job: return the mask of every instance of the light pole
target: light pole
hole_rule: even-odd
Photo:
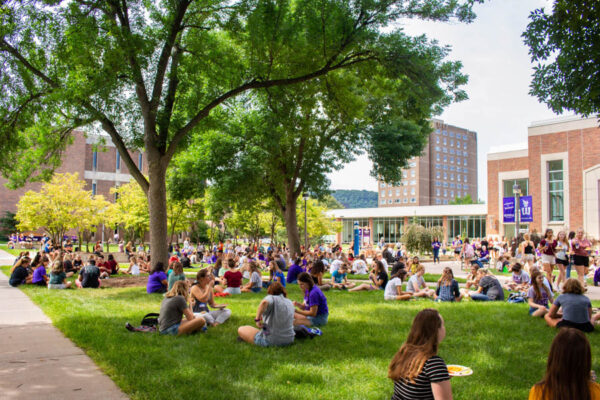
[[[519,184],[515,183],[513,186],[513,193],[515,196],[515,219],[516,225],[515,232],[515,236],[518,242],[519,238],[520,228],[520,204],[521,188]]]
[[[308,244],[307,227],[307,201],[309,197],[308,193],[304,192],[303,194],[304,204],[304,227],[305,247],[305,252],[308,248]]]

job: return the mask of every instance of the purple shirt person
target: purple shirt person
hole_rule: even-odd
[[[300,273],[305,272],[304,268],[294,263],[289,269],[287,275],[287,283],[290,284],[297,283],[297,278]]]
[[[169,279],[168,278],[164,271],[158,271],[151,274],[148,279],[147,288],[147,293],[165,293],[167,288],[162,282]]]
[[[305,292],[304,301],[306,305],[305,309],[308,310],[313,306],[318,306],[317,312],[317,316],[320,315],[329,314],[328,309],[327,300],[325,296],[321,290],[316,285],[309,291]]]
[[[34,284],[41,285],[45,285],[46,283],[45,276],[46,278],[46,270],[43,264],[41,264],[34,270],[32,280],[33,285]]]

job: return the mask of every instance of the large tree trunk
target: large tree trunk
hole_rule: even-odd
[[[158,155],[156,151],[148,151],[148,161],[149,187],[147,195],[148,199],[150,222],[149,220],[150,234],[150,248],[152,260],[152,264],[161,261],[166,266],[168,262],[168,252],[167,239],[168,235],[167,222],[166,182],[165,180],[166,174],[166,165],[162,161],[162,157]]]
[[[287,234],[288,242],[288,247],[290,256],[294,259],[296,254],[300,255],[300,240],[298,228],[297,219],[296,206],[297,198],[292,195],[287,196],[286,205],[284,210],[281,211],[284,217]]]

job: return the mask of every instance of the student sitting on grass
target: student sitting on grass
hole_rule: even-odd
[[[175,335],[179,336],[191,333],[205,329],[206,321],[201,317],[196,317],[188,305],[188,285],[187,281],[176,281],[171,290],[166,293],[165,297],[162,301],[158,319],[158,327],[160,334],[167,335]],[[186,321],[182,320],[185,315]]]
[[[111,272],[111,268],[110,267],[104,259],[104,257],[102,254],[98,255],[96,261],[96,265],[99,269],[101,274],[99,279],[105,279],[109,277]]]
[[[360,254],[360,256],[356,259],[354,261],[352,265],[352,274],[367,274],[368,270],[365,256],[364,254]]]
[[[563,293],[556,298],[549,311],[544,317],[547,323],[551,327],[572,327],[587,332],[591,332],[595,329],[590,321],[592,316],[592,307],[589,298],[584,295],[584,288],[580,281],[571,277],[565,283],[563,287]],[[557,312],[562,306],[562,313]]]
[[[435,292],[434,290],[428,288],[425,281],[423,277],[425,273],[425,269],[423,265],[419,265],[414,273],[408,281],[406,291],[414,297],[433,297]]]
[[[284,274],[280,269],[278,264],[273,260],[271,260],[268,265],[269,265],[269,270],[270,280],[267,282],[263,282],[263,287],[266,288],[274,282],[279,282],[284,288],[286,284],[285,274],[284,276]]]
[[[192,309],[195,315],[203,317],[208,325],[215,326],[222,324],[230,318],[231,314],[231,310],[225,308],[228,304],[215,304],[214,300],[213,291],[215,281],[213,276],[208,269],[201,269],[196,276],[196,283],[192,286],[190,294],[192,302]],[[216,310],[211,310],[207,307],[209,306]]]
[[[372,283],[370,284],[362,284],[348,290],[352,292],[364,290],[385,290],[385,288],[389,279],[387,272],[383,263],[379,259],[373,263],[373,268],[369,276]]]
[[[528,288],[531,281],[529,274],[523,270],[523,266],[519,263],[515,263],[511,268],[512,274],[511,279],[505,284],[505,289],[509,291],[526,291]]]
[[[255,323],[258,329],[251,326],[242,326],[238,328],[238,334],[240,340],[263,347],[280,346],[286,346],[292,344],[295,337],[294,326],[294,306],[287,296],[286,289],[278,282],[273,282],[269,287],[267,292],[268,294],[260,303],[256,312]]]
[[[249,282],[240,290],[245,293],[250,292],[259,293],[262,289],[262,278],[259,265],[256,261],[253,260],[249,262],[249,269],[251,274]]]
[[[504,301],[504,294],[503,289],[500,283],[496,277],[489,274],[487,269],[480,268],[478,272],[480,277],[478,290],[474,293],[470,294],[471,299],[477,301]]]
[[[355,283],[348,283],[347,276],[349,272],[349,268],[347,264],[343,264],[338,270],[332,273],[332,279],[331,284],[334,289],[340,289],[344,290],[352,288],[355,286]]]
[[[125,274],[130,274],[134,276],[139,276],[140,274],[140,268],[137,262],[137,258],[134,254],[129,258],[130,264],[130,265]]]
[[[47,286],[48,278],[46,268],[49,263],[49,258],[45,255],[42,256],[39,264],[34,271],[31,282],[32,284],[40,286]]]
[[[528,295],[529,314],[535,317],[543,317],[549,310],[549,302],[553,301],[552,291],[544,284],[545,277],[539,270],[535,269],[532,273],[531,282],[531,286],[528,290],[527,297]]]
[[[529,400],[562,400],[581,399],[600,400],[600,385],[593,381],[591,366],[591,351],[590,344],[585,334],[576,329],[570,328],[565,328],[560,330],[553,340],[548,357],[546,373],[543,379],[533,386],[529,394]]]
[[[27,268],[30,264],[30,258],[25,256],[20,258],[11,269],[11,273],[9,281],[9,286],[16,287],[22,284],[31,283],[32,276],[29,273]]]
[[[462,298],[457,281],[454,278],[452,269],[449,267],[445,267],[443,270],[442,275],[438,281],[438,282],[434,298],[437,301],[445,301],[443,302],[451,301],[460,301]]]
[[[446,336],[446,332],[443,319],[437,310],[431,309],[424,309],[417,314],[413,321],[407,340],[396,353],[389,366],[388,377],[394,381],[394,392],[391,400],[418,399],[426,399],[445,400],[452,399],[452,392],[449,373],[446,365],[443,359],[437,355],[439,345]]]
[[[243,277],[241,272],[236,268],[236,262],[231,258],[227,260],[227,264],[228,270],[224,273],[223,277],[226,283],[227,287],[224,292],[232,295],[235,294],[241,294],[241,286]]]
[[[166,293],[168,286],[168,278],[164,270],[164,264],[160,261],[155,263],[155,265],[148,278],[147,285],[147,293]]]
[[[419,259],[416,255],[412,258],[413,259],[408,261],[408,272],[409,276],[415,275],[417,271],[420,266],[422,266],[420,263]]]
[[[323,283],[322,279],[325,272],[325,266],[322,260],[318,260],[313,263],[309,271],[310,274],[313,279],[314,283],[323,291],[330,290],[332,286],[327,283]]]
[[[172,264],[173,269],[172,273],[168,276],[168,290],[171,290],[173,286],[176,281],[186,281],[186,276],[183,269],[183,265],[181,262],[177,261]]]
[[[296,284],[297,282],[297,278],[300,273],[305,272],[305,270],[302,266],[301,268],[302,262],[301,258],[297,258],[293,265],[291,265],[288,271],[287,276],[287,283],[290,284]]]
[[[119,270],[119,267],[112,254],[108,254],[106,264],[107,267],[110,275],[114,275],[118,274]]]
[[[67,276],[63,269],[63,263],[59,260],[55,260],[52,265],[49,280],[48,289],[67,289],[71,287],[72,283],[65,280]]]
[[[388,282],[385,289],[384,294],[384,300],[408,300],[413,297],[411,294],[402,291],[402,283],[407,275],[407,271],[403,268],[399,268],[393,273],[391,278]]]
[[[304,299],[303,303],[293,302],[294,306],[298,308],[295,312],[294,317],[294,325],[317,326],[323,326],[327,324],[329,313],[327,299],[319,288],[315,285],[313,280],[309,274],[303,271],[298,277],[298,283],[302,291],[304,291]]]
[[[88,257],[88,264],[83,267],[80,271],[77,279],[75,282],[77,287],[82,288],[96,288],[100,287],[100,272],[99,268],[95,264],[95,260],[93,256]]]

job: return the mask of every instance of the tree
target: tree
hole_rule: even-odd
[[[307,205],[307,233],[309,245],[313,245],[321,242],[324,236],[331,235],[341,231],[341,224],[330,217],[326,214],[328,207],[322,203],[315,199],[309,198],[306,203]],[[300,232],[304,232],[304,202],[297,204],[298,226]],[[301,243],[304,244],[304,237]]]
[[[49,182],[43,184],[39,192],[29,191],[22,196],[17,205],[16,218],[19,222],[18,227],[23,230],[36,230],[42,228],[48,233],[54,243],[58,244],[62,243],[63,237],[68,230],[81,227],[87,229],[97,222],[107,204],[102,196],[92,196],[92,191],[85,191],[85,181],[79,179],[77,174],[64,173],[66,174],[55,174]]]
[[[5,211],[4,216],[0,218],[0,236],[9,239],[10,235],[17,232],[17,226],[18,222],[15,217],[15,213],[9,211]]]
[[[301,83],[365,63],[384,63],[396,51],[389,38],[396,38],[411,47],[409,38],[398,28],[393,34],[381,33],[379,29],[403,18],[419,18],[444,21],[454,18],[468,22],[473,19],[472,4],[483,0],[418,0],[403,2],[385,0],[353,1],[323,0],[251,0],[95,1],[73,0],[59,2],[33,1],[3,1],[0,16],[0,61],[2,65],[0,84],[7,92],[0,100],[0,151],[3,155],[0,169],[16,186],[30,179],[47,179],[60,163],[61,153],[70,142],[72,130],[84,127],[104,131],[114,143],[130,173],[147,195],[150,220],[150,238],[154,260],[167,262],[167,218],[166,171],[174,155],[185,148],[193,133],[206,132],[218,118],[213,118],[235,97],[256,90]],[[127,147],[145,148],[149,177],[144,176],[127,151]],[[409,72],[416,58],[408,57],[402,68]]]
[[[455,197],[451,202],[450,200],[449,204],[454,205],[476,204],[482,204],[482,201],[480,200],[477,201],[473,200],[470,194],[466,194],[465,196],[461,197]]]
[[[529,46],[531,59],[535,64],[530,93],[546,104],[556,113],[561,113],[567,109],[586,116],[600,112],[600,45],[600,17],[597,1],[581,0],[555,0],[550,14],[542,8],[534,11],[529,16],[530,21],[523,35],[525,43]]]
[[[144,237],[149,228],[149,220],[148,202],[145,194],[137,183],[132,182],[116,187],[111,188],[111,194],[116,195],[115,203],[111,204],[107,210],[108,220],[113,225],[121,225],[127,232],[127,237],[133,239],[139,238],[142,244],[144,243]]]

